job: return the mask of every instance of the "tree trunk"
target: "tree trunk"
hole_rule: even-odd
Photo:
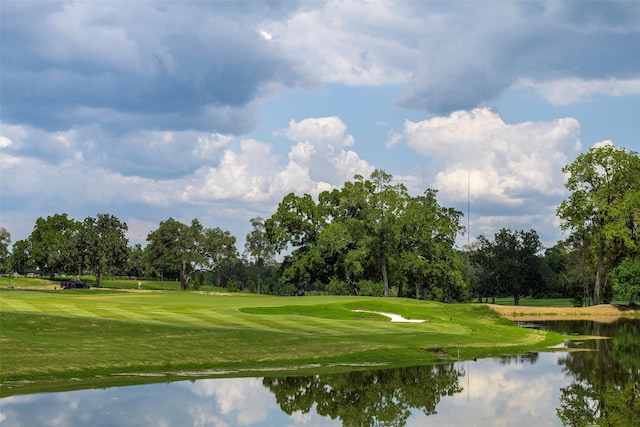
[[[262,264],[260,259],[259,258],[257,264],[258,274],[257,293],[260,294],[261,294],[261,264]]]
[[[187,263],[183,260],[180,273],[180,281],[181,289],[183,290],[187,290],[188,288],[188,278],[186,272],[187,267]]]
[[[386,264],[386,260],[384,255],[382,255],[380,259],[384,289],[384,297],[388,297],[389,295],[389,287],[387,271]]]
[[[600,250],[598,256],[596,275],[594,287],[593,301],[593,305],[597,305],[600,304],[600,300],[601,280],[604,268],[604,251]]]
[[[514,304],[515,306],[519,306],[519,295],[518,293],[514,293]]]

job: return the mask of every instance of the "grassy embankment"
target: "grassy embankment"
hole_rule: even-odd
[[[353,369],[371,366],[403,366],[539,350],[562,341],[560,335],[514,327],[484,305],[452,305],[412,300],[357,297],[275,297],[245,294],[224,295],[188,292],[89,290],[52,290],[47,280],[30,290],[5,288],[22,286],[13,279],[0,279],[0,319],[0,396],[39,391],[106,386],[169,380],[188,377],[259,375],[267,373],[314,373]],[[381,315],[351,311],[355,309],[395,313],[411,319],[424,319],[425,323],[396,323]]]

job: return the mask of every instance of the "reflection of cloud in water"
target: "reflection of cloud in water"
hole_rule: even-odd
[[[236,379],[215,379],[151,385],[9,397],[0,400],[1,427],[48,426],[149,426],[160,427],[176,425],[230,427],[241,426],[264,427],[276,426],[299,427],[317,427],[340,426],[340,420],[321,417],[316,412],[317,405],[313,404],[308,413],[297,411],[289,415],[281,411],[274,395],[264,386],[261,378],[240,378]],[[427,417],[419,410],[413,410],[405,426],[416,427],[428,425],[511,426],[516,419],[519,427],[536,427],[540,425],[561,426],[554,413],[559,404],[560,388],[569,384],[556,360],[565,353],[541,353],[534,364],[513,361],[509,364],[498,360],[480,360],[476,362],[459,362],[455,368],[468,373],[458,379],[463,391],[452,396],[443,396],[436,408],[437,413]]]
[[[561,354],[541,353],[535,364],[513,362],[505,365],[496,360],[480,360],[476,362],[460,362],[456,367],[467,372],[467,376],[461,378],[462,393],[449,397],[443,397],[437,408],[437,414],[427,417],[421,413],[414,413],[406,427],[420,427],[430,425],[513,426],[516,419],[519,427],[537,427],[541,425],[562,426],[561,422],[554,415],[559,404],[560,388],[566,385],[567,380],[557,365],[557,361]]]
[[[270,409],[276,409],[277,405],[271,393],[262,386],[262,380],[259,378],[249,378],[247,379],[229,379],[203,380],[194,382],[182,383],[192,391],[195,395],[205,397],[215,397],[220,409],[221,414],[229,414],[233,411],[237,411],[236,420],[239,425],[254,425],[259,422],[266,420]]]

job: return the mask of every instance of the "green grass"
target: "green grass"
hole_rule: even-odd
[[[127,292],[99,289],[77,290],[23,290],[1,289],[0,297],[0,395],[85,386],[98,386],[166,380],[170,378],[252,375],[262,375],[266,372],[326,372],[352,369],[369,365],[404,366],[456,360],[459,354],[462,359],[516,353],[545,348],[562,340],[556,334],[513,327],[485,306],[468,304],[450,305],[416,300],[328,296],[306,297],[276,297],[247,294],[224,295],[184,292]],[[356,313],[354,309],[397,313],[407,318],[424,319],[425,323],[392,323],[386,317],[371,313]],[[447,354],[435,353],[435,349],[444,350]]]
[[[573,298],[538,298],[524,297],[519,300],[520,306],[547,307],[573,307]],[[495,303],[498,305],[513,305],[513,297],[503,297],[499,298],[496,298]]]

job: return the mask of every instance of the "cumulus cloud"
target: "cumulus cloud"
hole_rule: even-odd
[[[575,157],[581,148],[579,123],[575,119],[567,118],[546,122],[527,122],[512,124],[505,123],[497,113],[486,108],[460,112],[419,122],[406,121],[404,132],[405,143],[417,152],[430,159],[432,173],[429,179],[447,202],[463,207],[469,196],[475,213],[480,213],[483,217],[474,224],[475,231],[496,231],[499,225],[513,224],[519,229],[549,227],[549,219],[554,217],[554,207],[564,195],[564,177],[560,169]]]
[[[356,174],[369,175],[374,168],[351,149],[356,143],[339,117],[325,117],[293,121],[280,133],[291,141],[287,158],[273,153],[273,145],[254,139],[241,139],[217,133],[154,131],[134,134],[123,144],[114,139],[112,147],[96,146],[85,130],[49,133],[21,126],[8,126],[6,141],[2,149],[2,192],[3,214],[6,218],[14,212],[26,211],[43,212],[47,215],[60,211],[81,220],[88,216],[107,211],[128,221],[132,243],[142,242],[159,221],[173,215],[185,221],[197,217],[207,225],[211,222],[218,226],[242,216],[247,220],[256,214],[267,215],[288,192],[317,194],[322,191],[340,186]],[[55,147],[57,155],[46,158],[35,157],[28,148],[36,138]],[[27,228],[19,234],[28,235]]]

